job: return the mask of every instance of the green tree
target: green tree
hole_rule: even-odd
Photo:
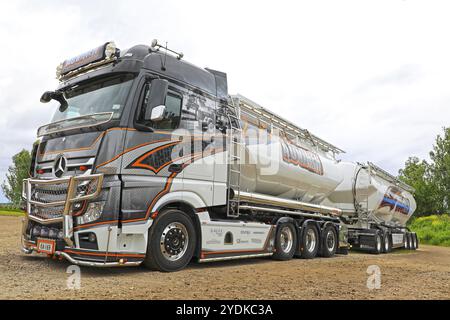
[[[30,152],[26,150],[22,150],[22,151],[12,157],[13,164],[9,167],[8,172],[6,175],[6,180],[2,184],[2,188],[5,195],[11,202],[14,206],[19,206],[21,201],[22,187],[22,180],[29,177],[29,171],[31,163],[31,156]]]
[[[438,191],[436,186],[433,182],[432,171],[432,166],[424,160],[420,160],[416,157],[411,157],[406,161],[404,169],[399,170],[399,177],[401,180],[415,189],[414,195],[417,205],[416,216],[422,216],[435,214],[438,207],[437,205]]]
[[[432,179],[438,191],[438,195],[437,199],[438,205],[436,212],[440,214],[445,213],[450,213],[450,127],[448,128],[443,128],[444,132],[442,136],[438,135],[433,149],[430,153],[430,157],[433,163],[431,170],[432,172]]]

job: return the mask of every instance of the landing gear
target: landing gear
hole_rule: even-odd
[[[181,211],[177,210],[167,210],[159,216],[149,231],[146,257],[143,264],[150,269],[166,272],[171,272],[178,271],[186,267],[193,257],[196,241],[194,225],[189,217]]]
[[[273,259],[278,260],[289,260],[293,258],[296,250],[297,250],[297,237],[296,230],[293,224],[288,222],[289,223],[281,223],[278,227],[276,235],[275,242],[276,250],[273,256]]]

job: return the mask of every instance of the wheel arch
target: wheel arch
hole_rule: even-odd
[[[156,204],[153,211],[157,212],[159,213],[169,209],[177,209],[183,212],[189,216],[194,225],[196,233],[196,247],[194,253],[195,258],[201,258],[202,241],[201,224],[200,219],[196,211],[197,208],[203,208],[207,206],[200,197],[194,193],[190,192],[174,192],[168,194],[164,197],[159,200]],[[154,220],[158,219],[159,214],[157,214]]]

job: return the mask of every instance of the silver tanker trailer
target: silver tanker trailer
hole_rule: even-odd
[[[345,254],[350,247],[368,250],[374,253],[385,253],[397,247],[418,248],[417,236],[404,226],[416,208],[411,188],[371,163],[363,164],[340,161],[338,157],[342,150],[240,95],[229,96],[226,73],[197,67],[182,60],[184,56],[154,41],[151,46],[140,45],[121,51],[112,41],[64,62],[57,67],[58,89],[42,94],[41,103],[54,103],[55,111],[50,123],[38,129],[39,142],[34,145],[29,179],[24,180],[23,196],[27,212],[22,231],[22,248],[28,254],[35,252],[66,259],[75,264],[90,266],[134,266],[142,264],[155,270],[174,271],[182,269],[193,259],[201,262],[269,256],[282,261],[298,257],[307,259]]]
[[[245,149],[241,153],[246,160],[240,167],[240,184],[239,190],[241,197],[255,201],[259,197],[263,198],[267,195],[278,198],[277,201],[292,200],[318,206],[317,212],[339,216],[342,226],[346,229],[349,243],[358,248],[367,249],[376,253],[389,252],[394,248],[403,247],[416,249],[419,244],[415,233],[405,232],[405,225],[416,209],[416,203],[412,194],[412,188],[372,163],[362,164],[338,160],[337,155],[343,151],[289,122],[241,95],[232,97],[234,106],[239,106],[239,114],[242,125]],[[275,174],[266,174],[271,166],[278,168]],[[267,154],[272,155],[269,160]],[[334,212],[332,208],[338,208]],[[276,131],[276,136],[272,135]]]

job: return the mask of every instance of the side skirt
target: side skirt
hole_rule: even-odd
[[[259,254],[237,255],[216,257],[200,259],[199,262],[199,263],[203,263],[219,261],[225,261],[242,259],[255,258],[264,257],[268,257],[273,255],[273,253],[261,253]]]

